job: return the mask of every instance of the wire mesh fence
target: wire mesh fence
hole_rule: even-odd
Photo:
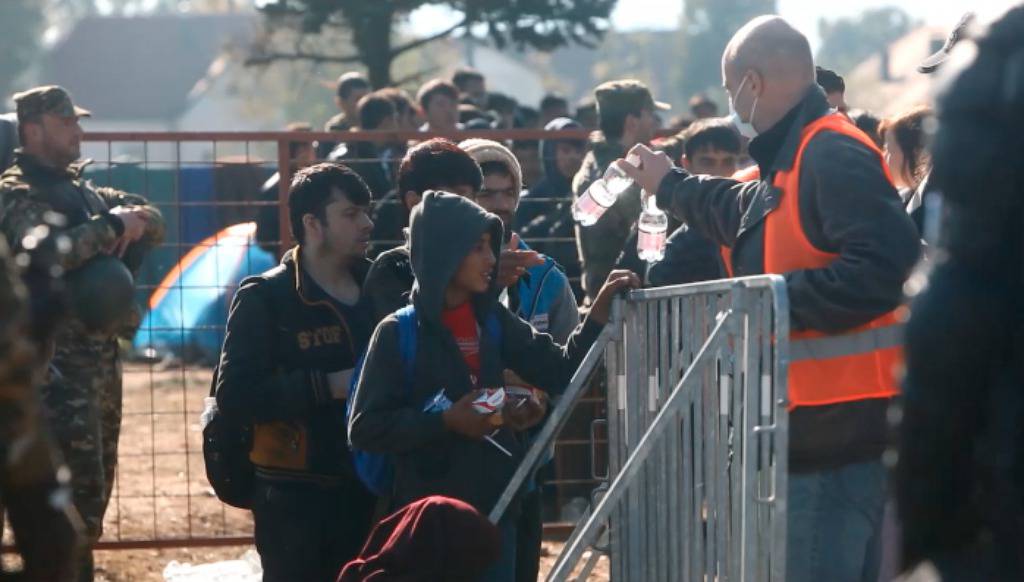
[[[106,515],[100,548],[131,548],[248,543],[252,532],[250,513],[220,503],[206,479],[199,421],[221,345],[230,301],[242,278],[270,269],[290,245],[286,203],[287,187],[303,151],[317,140],[338,139],[338,135],[307,132],[227,133],[130,133],[88,133],[82,155],[92,160],[84,174],[92,183],[143,195],[162,212],[168,229],[164,243],[151,251],[136,278],[137,299],[145,315],[134,340],[123,345],[123,418],[114,491]],[[603,413],[604,397],[598,385],[589,397],[580,401],[547,471],[547,519],[574,521],[596,483],[591,453],[604,447],[603,437],[592,430],[592,420]],[[390,144],[392,157],[349,157],[338,160],[354,166],[380,164],[393,182],[397,165],[394,153],[401,152],[411,139],[425,139],[422,133],[354,132],[345,136],[347,143]],[[402,243],[401,228],[407,224],[407,211],[399,198],[375,194],[374,217],[390,212],[399,226],[387,236],[374,235],[373,255]],[[536,146],[541,139],[586,137],[582,131],[551,132],[516,130],[464,132],[443,136],[456,140],[475,136]],[[523,202],[534,216],[568,211],[566,199],[525,197]],[[561,245],[575,256],[575,240],[570,236],[527,238],[528,245]]]

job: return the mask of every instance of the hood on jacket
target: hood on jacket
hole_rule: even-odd
[[[500,219],[464,197],[440,191],[428,191],[412,212],[409,238],[410,256],[415,282],[412,292],[412,300],[421,318],[432,320],[439,319],[444,306],[444,293],[462,261],[484,233],[489,232],[494,256],[499,258],[503,237],[503,226]],[[498,264],[496,260],[490,288],[483,299],[487,301],[495,301],[498,295],[497,282]]]
[[[547,139],[540,142],[540,153],[542,164],[542,174],[544,180],[561,183],[567,188],[569,187],[573,176],[563,176],[559,173],[556,163],[556,145],[565,142],[577,143],[583,149],[587,144],[582,140],[558,139]],[[555,131],[571,129],[582,129],[582,125],[572,119],[565,117],[552,119],[544,128],[547,131]]]

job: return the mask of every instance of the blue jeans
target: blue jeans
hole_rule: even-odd
[[[886,494],[887,471],[880,461],[846,465],[837,469],[811,473],[789,475],[787,555],[787,582],[876,582],[881,560],[881,532]]]
[[[498,561],[487,570],[478,582],[516,582],[516,576],[517,519],[511,519],[506,516],[500,521],[498,525],[501,536],[501,553]]]

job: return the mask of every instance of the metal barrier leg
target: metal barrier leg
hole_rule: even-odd
[[[719,321],[703,345],[697,357],[673,391],[668,400],[639,442],[635,450],[627,460],[619,474],[612,483],[608,491],[582,526],[576,529],[553,568],[548,577],[548,581],[562,581],[567,579],[572,569],[578,562],[586,546],[592,544],[599,524],[606,520],[615,504],[619,502],[623,495],[634,480],[659,439],[663,436],[676,407],[684,401],[681,395],[697,381],[701,367],[707,364],[713,351],[717,349],[726,336],[722,331],[726,323],[730,321],[733,313],[730,309]]]

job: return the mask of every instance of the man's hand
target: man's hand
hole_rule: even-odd
[[[348,393],[351,383],[354,369],[349,369],[325,374],[331,394],[333,399],[347,399]]]
[[[130,244],[139,240],[145,233],[149,217],[149,211],[141,207],[125,206],[127,207],[116,207],[110,210],[110,214],[119,218],[122,222],[124,226],[124,232],[120,238],[108,249],[109,254],[116,256],[121,257]]]
[[[461,398],[450,408],[442,413],[444,424],[447,429],[470,439],[479,440],[495,431],[495,427],[490,414],[481,414],[473,408],[473,401],[481,395],[482,390],[475,390],[468,393]]]
[[[497,277],[500,288],[507,288],[515,284],[525,273],[528,268],[543,264],[544,260],[535,250],[518,250],[519,240],[518,234],[513,234],[508,246],[501,253]]]
[[[670,158],[663,152],[655,152],[642,144],[638,144],[630,150],[626,160],[622,160],[619,165],[625,173],[644,189],[650,195],[655,195],[664,177],[672,170],[674,166]],[[639,157],[639,165],[631,164],[628,160],[631,156],[634,160]]]
[[[609,275],[599,292],[591,308],[589,317],[602,324],[606,324],[608,321],[611,302],[615,295],[621,290],[629,288],[636,289],[641,287],[641,281],[636,274],[628,270],[614,270]]]
[[[531,396],[526,398],[516,398],[506,402],[502,410],[505,424],[514,430],[521,431],[534,427],[542,421],[547,411],[549,399],[545,391],[534,389]]]

